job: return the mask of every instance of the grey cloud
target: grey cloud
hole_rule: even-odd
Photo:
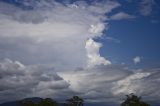
[[[22,65],[24,64],[22,64],[17,61],[13,64],[12,65],[12,61],[8,59],[4,59],[6,60],[2,63],[0,63],[0,72],[1,78],[4,76],[21,75],[24,75],[26,73],[23,71],[25,68],[26,67]]]
[[[32,96],[37,96],[37,95],[41,97],[45,95],[40,95],[38,94],[47,90],[47,89],[50,90],[54,91],[50,95],[54,94],[55,91],[63,93],[63,89],[65,89],[70,92],[69,87],[70,85],[61,77],[53,71],[45,69],[43,66],[25,66],[21,63],[17,61],[14,62],[14,61],[7,59],[6,59],[0,62],[0,76],[1,74],[0,83],[1,83],[0,90],[0,102],[8,101],[12,100],[19,99]],[[54,95],[55,97],[57,96],[55,95]]]
[[[133,73],[128,70],[127,70],[125,66],[120,66],[116,65],[106,66],[102,65],[100,66],[95,66],[94,68],[90,68],[79,71],[77,71],[59,72],[59,76],[60,74],[64,79],[70,83],[70,87],[73,91],[81,93],[82,97],[86,98],[88,102],[104,102],[108,101],[108,99],[114,100],[117,99],[112,92],[112,87],[114,86],[113,82],[115,82],[124,78]],[[95,99],[97,98],[102,98],[100,99]]]
[[[152,102],[156,102],[160,99],[159,94],[159,92],[160,86],[158,86],[160,82],[159,81],[159,69],[155,71],[152,71],[155,69],[150,69],[139,71],[132,71],[125,66],[121,65],[118,66],[114,65],[109,66],[105,66],[101,65],[103,66],[97,66],[93,68],[86,69],[79,71],[73,72],[73,71],[65,73],[66,72],[59,73],[62,77],[70,83],[70,87],[73,91],[77,92],[81,92],[81,95],[85,98],[87,102],[107,102],[118,103],[114,101],[116,101],[121,102],[124,95],[131,93],[134,93],[138,95],[143,96],[144,99],[151,103]]]
[[[19,99],[27,97],[35,96],[44,97],[49,97],[54,98],[60,100],[64,100],[70,96],[75,95],[79,95],[85,98],[86,102],[94,102],[113,103],[117,104],[117,101],[121,103],[123,97],[125,94],[134,93],[138,95],[142,95],[144,99],[150,102],[156,102],[160,99],[159,94],[159,86],[160,81],[159,80],[160,74],[158,68],[154,69],[149,69],[137,71],[131,71],[127,66],[123,65],[109,65],[111,66],[100,65],[90,68],[78,68],[73,71],[67,71],[55,72],[54,68],[48,67],[49,66],[40,65],[26,66],[19,62],[15,62],[11,60],[7,59],[0,62],[1,66],[0,68],[1,72],[1,78],[0,83],[1,81],[0,92],[0,101],[3,101]],[[8,74],[4,74],[5,68],[2,68],[2,65],[7,67]],[[13,69],[18,70],[12,74]],[[20,70],[24,74],[18,74]]]
[[[14,4],[9,4],[1,2],[0,5],[0,12],[1,16],[0,14],[1,17],[5,17],[9,19],[17,21],[21,23],[32,23],[36,24],[44,22],[46,18],[44,14],[41,14],[43,13],[37,10],[33,11],[29,10],[31,11],[24,10],[13,5]]]

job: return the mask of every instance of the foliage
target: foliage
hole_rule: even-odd
[[[68,104],[67,102],[67,106],[83,106],[84,100],[81,98],[77,96],[73,96],[72,98],[68,99],[67,100]]]
[[[40,102],[36,103],[35,103],[32,101],[21,101],[21,106],[58,106],[57,102],[49,98],[45,98],[47,99],[42,99]]]
[[[141,97],[139,97],[135,95],[132,93],[133,94],[126,95],[126,98],[124,102],[122,102],[120,106],[150,106],[149,104],[141,100]],[[47,99],[43,99],[39,102],[38,103],[34,103],[34,102],[29,100],[27,101],[21,101],[21,106],[58,106],[57,102],[49,98],[45,98]],[[65,100],[67,101],[66,106],[83,106],[84,102],[84,100],[78,96],[73,96],[72,98]]]
[[[41,102],[36,105],[38,106],[57,106],[57,105],[56,101],[51,100],[53,99],[47,98],[45,99],[44,99],[41,101],[39,101]]]
[[[19,103],[23,106],[35,106],[35,105],[32,101],[28,100],[29,101],[22,101]]]
[[[141,101],[141,97],[139,97],[135,95],[133,93],[125,96],[127,97],[126,100],[120,105],[123,106],[151,106],[149,104],[143,101]]]

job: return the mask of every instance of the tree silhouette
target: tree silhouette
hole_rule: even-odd
[[[42,99],[40,102],[36,103],[32,102],[34,101],[29,100],[25,101],[27,100],[23,101],[20,101],[20,106],[58,106],[57,102],[49,98],[45,98],[47,99]]]
[[[36,106],[32,101],[28,100],[26,101],[21,101],[20,104],[22,106]]]
[[[128,97],[126,99],[122,104],[121,102],[121,106],[151,106],[143,101],[141,101],[141,97],[139,97],[135,95],[133,93],[125,96]]]
[[[47,98],[42,100],[36,105],[39,106],[58,106],[56,101],[53,100],[49,98]]]
[[[81,98],[77,96],[73,96],[72,98],[68,99],[67,100],[68,104],[67,102],[67,106],[83,106],[84,100]]]

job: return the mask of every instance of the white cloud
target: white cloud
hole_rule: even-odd
[[[133,59],[134,64],[137,64],[141,62],[141,57],[137,56],[134,58]]]
[[[57,66],[57,68],[66,68],[85,67],[88,60],[86,52],[85,46],[87,39],[91,39],[93,38],[102,36],[103,31],[107,25],[107,23],[103,21],[107,20],[107,19],[105,14],[111,11],[115,8],[120,6],[118,2],[108,1],[101,3],[93,3],[89,5],[85,2],[77,2],[73,4],[68,4],[64,5],[60,3],[53,1],[44,1],[42,0],[38,2],[32,1],[26,5],[33,6],[33,10],[23,10],[13,5],[0,2],[0,34],[1,32],[0,39],[1,39],[0,48],[1,53],[0,57],[7,57],[14,60],[18,60],[26,64],[53,64]],[[72,5],[78,5],[76,7]],[[105,60],[102,56],[103,60],[104,62]],[[100,56],[99,51],[98,54]]]
[[[98,65],[109,65],[112,63],[110,61],[105,59],[105,58],[100,56],[99,50],[102,45],[100,44],[102,43],[98,43],[93,40],[94,39],[89,39],[88,41],[87,39],[86,46],[87,47],[85,47],[87,51],[88,63],[88,67],[92,67]]]
[[[102,31],[103,31],[105,27],[104,24],[98,23],[100,24],[95,25],[91,25],[91,28],[89,30],[90,33],[98,35],[96,34],[98,34],[102,35]]]
[[[121,80],[117,81],[115,85],[117,85],[113,87],[113,93],[116,95],[121,93],[128,94],[133,93],[137,94],[138,90],[137,92],[137,89],[141,89],[141,85],[137,84],[138,85],[134,84],[134,81],[138,80],[139,82],[139,80],[149,76],[151,74],[146,72],[142,72],[144,73],[137,72],[137,73],[131,75]]]
[[[120,43],[121,41],[118,39],[111,37],[108,36],[108,37],[103,38],[106,39],[108,41],[116,43]]]
[[[159,90],[158,90],[160,86],[156,86],[160,84],[159,79],[159,69],[150,69],[148,70],[144,70],[137,72],[136,72],[133,74],[125,78],[114,83],[115,84],[112,89],[115,95],[122,95],[122,94],[124,95],[130,93],[136,93],[134,94],[142,96],[142,98],[146,98],[144,99],[151,103],[155,102],[156,103],[157,99],[158,101],[160,97],[159,94],[160,94]]]
[[[110,17],[111,20],[119,20],[128,19],[132,19],[136,17],[132,15],[129,15],[129,14],[122,12],[118,12],[120,13],[115,14]]]

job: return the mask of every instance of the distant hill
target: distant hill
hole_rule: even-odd
[[[42,99],[43,101],[43,98],[37,97],[33,97],[31,98],[27,98],[20,100],[15,101],[7,102],[0,104],[0,106],[21,106],[20,103],[20,101],[31,101],[35,103],[37,103],[41,101]],[[64,106],[64,103],[58,103],[59,106]]]

